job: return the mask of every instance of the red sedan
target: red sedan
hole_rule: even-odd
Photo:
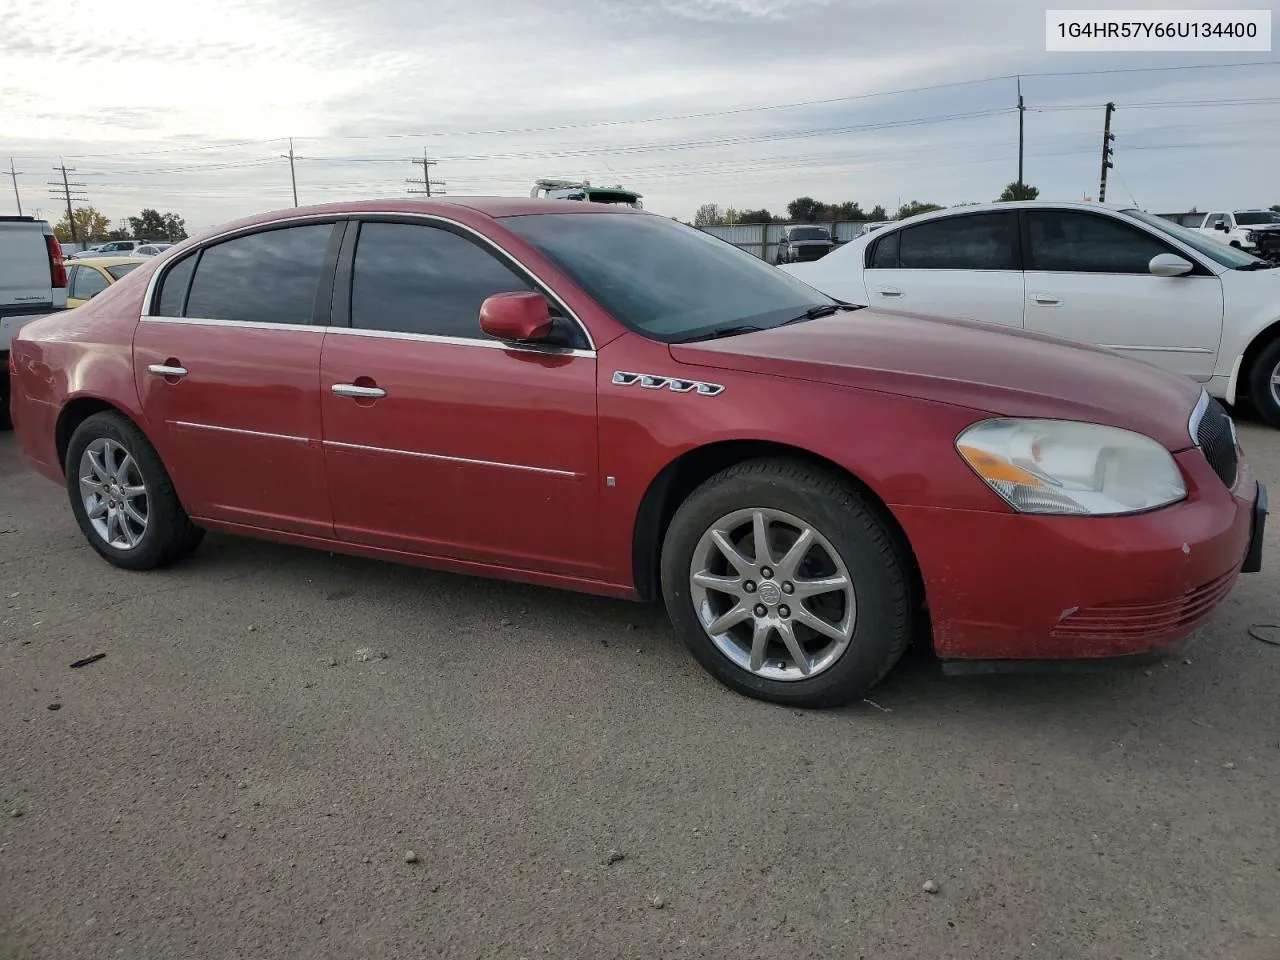
[[[1099,349],[983,325],[865,309],[838,302],[723,242],[662,217],[616,207],[548,200],[375,201],[286,211],[239,222],[169,249],[79,310],[30,322],[11,346],[13,416],[24,453],[44,475],[64,486],[88,543],[112,564],[136,570],[161,566],[191,554],[209,529],[624,598],[664,601],[679,634],[708,671],[740,692],[789,705],[826,706],[858,697],[887,673],[920,627],[944,661],[1108,657],[1147,651],[1188,634],[1226,595],[1240,572],[1258,570],[1267,494],[1241,456],[1229,415],[1192,381]]]

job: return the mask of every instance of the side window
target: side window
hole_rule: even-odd
[[[1224,219],[1224,215],[1219,213],[1209,215],[1203,227],[1212,230],[1217,224],[1222,223]]]
[[[88,267],[82,266],[77,269],[76,275],[70,289],[69,296],[76,299],[88,299],[106,289],[108,285],[107,280],[95,269]]]
[[[198,254],[189,255],[168,270],[162,279],[160,289],[153,306],[154,316],[177,317],[182,316],[182,308]]]
[[[1169,247],[1154,236],[1107,217],[1075,211],[1031,210],[1026,213],[1029,234],[1031,262],[1027,265],[1030,270],[1065,272],[1126,274],[1149,274],[1149,262],[1156,255],[1171,252]]]
[[[323,271],[325,256],[333,228],[332,224],[311,224],[264,231],[225,241],[203,249],[188,295],[185,316],[191,317],[265,323],[308,324],[312,322],[318,286]]]
[[[1013,214],[995,213],[952,217],[929,222],[900,231],[900,267],[910,269],[997,270],[1015,270],[1019,267],[1014,253],[1017,235],[1015,218]]]
[[[895,231],[884,236],[874,244],[868,267],[874,269],[893,269],[899,267],[899,255],[900,231]]]
[[[488,339],[478,326],[481,302],[495,293],[533,290],[533,286],[476,243],[444,229],[412,224],[368,222],[361,225],[355,253],[351,301],[351,323],[354,328],[481,339]]]

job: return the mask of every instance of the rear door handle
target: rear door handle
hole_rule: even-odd
[[[332,385],[331,392],[335,395],[344,397],[366,399],[373,399],[385,397],[387,392],[383,389],[378,387],[363,386],[354,384],[337,383]]]
[[[1046,294],[1035,294],[1032,299],[1036,303],[1042,305],[1058,305],[1061,303],[1060,299]]]
[[[903,292],[901,290],[894,288],[882,288],[878,291],[881,297],[895,298],[903,296]]]
[[[181,366],[161,364],[152,364],[147,368],[151,374],[162,377],[181,378],[187,376],[188,372],[186,368]]]

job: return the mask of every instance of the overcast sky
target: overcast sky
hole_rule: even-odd
[[[431,172],[449,194],[526,195],[536,176],[580,177],[637,188],[652,211],[688,219],[700,202],[784,211],[787,201],[801,195],[889,207],[911,199],[948,203],[991,200],[1017,175],[1016,81],[1020,73],[1027,106],[1025,179],[1052,200],[1097,196],[1103,103],[1115,100],[1116,166],[1107,196],[1160,212],[1280,204],[1280,69],[1277,54],[1045,53],[1044,5],[1017,0],[332,0],[66,0],[53,9],[43,0],[0,0],[0,165],[15,157],[25,212],[58,218],[46,185],[61,154],[95,206],[114,220],[148,206],[179,212],[195,230],[241,215],[291,204],[286,137],[294,137],[299,202],[403,195],[424,150],[440,161]],[[1127,1],[1125,8],[1236,8],[1264,3]],[[1036,74],[1253,62],[1263,66],[1045,76]],[[13,211],[12,190],[2,189],[0,212]]]

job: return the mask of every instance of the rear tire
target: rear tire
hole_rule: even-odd
[[[203,540],[204,531],[193,524],[181,504],[159,456],[139,428],[120,413],[109,411],[88,416],[75,430],[69,442],[64,466],[69,498],[74,515],[89,544],[107,561],[126,570],[147,570],[171,564],[191,554]]]
[[[1250,400],[1257,414],[1270,426],[1280,429],[1280,338],[1276,338],[1262,350],[1251,367],[1248,387]]]
[[[667,531],[662,552],[662,586],[668,612],[678,633],[704,668],[727,686],[745,695],[785,705],[816,708],[836,706],[861,697],[887,674],[902,656],[913,634],[914,608],[910,561],[890,520],[841,477],[792,459],[753,460],[728,468],[705,482],[678,508]],[[762,529],[767,547],[763,556],[756,548]],[[790,549],[804,536],[807,546]]]

